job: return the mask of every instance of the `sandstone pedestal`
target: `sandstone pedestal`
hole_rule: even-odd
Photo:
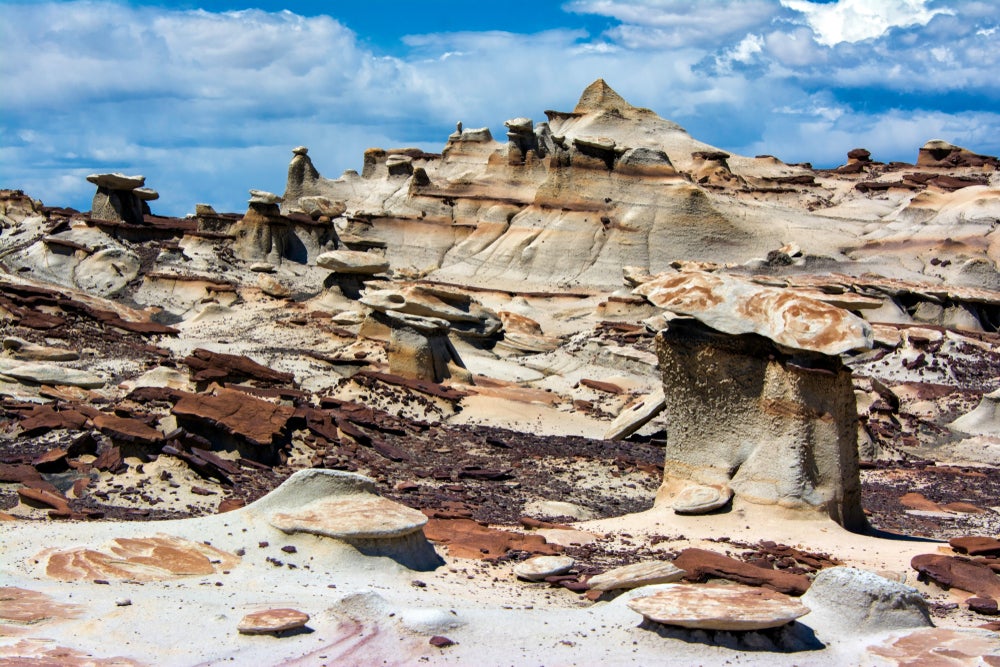
[[[754,334],[726,335],[693,320],[678,319],[657,336],[657,347],[664,386],[668,427],[664,480],[658,500],[669,503],[689,485],[727,484],[738,500],[823,513],[849,529],[862,529],[866,524],[861,507],[856,446],[857,416],[851,376],[838,357],[803,351],[795,355],[782,353],[770,340]]]

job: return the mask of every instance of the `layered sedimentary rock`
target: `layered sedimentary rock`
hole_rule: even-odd
[[[665,394],[668,429],[663,488],[659,497],[667,502],[691,484],[727,484],[738,500],[824,513],[848,528],[859,529],[866,525],[861,508],[856,444],[857,418],[851,375],[838,358],[814,353],[783,354],[770,340],[755,334],[728,335],[691,320],[676,320],[656,338]]]

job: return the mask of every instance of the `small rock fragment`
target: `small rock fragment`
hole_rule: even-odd
[[[537,556],[520,563],[514,567],[514,573],[518,578],[530,581],[539,581],[549,577],[564,574],[575,565],[575,560],[567,556]]]
[[[240,622],[237,628],[240,634],[275,634],[304,627],[311,617],[307,614],[291,608],[282,608],[268,610],[247,614]]]

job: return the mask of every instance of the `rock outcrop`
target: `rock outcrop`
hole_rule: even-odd
[[[692,483],[700,485],[724,484],[732,489],[736,500],[816,512],[827,515],[846,527],[861,530],[866,524],[860,502],[855,398],[850,373],[838,358],[814,353],[785,354],[768,339],[755,334],[725,335],[694,320],[675,320],[656,337],[665,395],[668,430],[661,502],[668,503]]]
[[[87,180],[98,187],[92,203],[91,217],[100,220],[133,224],[143,224],[145,215],[151,213],[147,201],[156,200],[159,196],[156,191],[144,187],[145,175],[128,176],[116,173],[87,175]]]

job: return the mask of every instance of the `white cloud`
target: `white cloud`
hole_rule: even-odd
[[[805,15],[805,20],[815,33],[820,44],[832,46],[842,42],[856,42],[881,36],[891,28],[927,24],[935,15],[952,13],[947,9],[927,7],[927,0],[839,0],[833,3],[818,3],[807,0],[780,0],[782,5]]]
[[[398,57],[374,55],[355,34],[329,16],[302,17],[293,13],[176,11],[95,0],[74,2],[3,5],[4,21],[0,23],[0,81],[4,93],[0,121],[0,187],[20,187],[50,203],[89,207],[91,186],[82,179],[86,173],[108,170],[144,173],[161,195],[153,210],[181,215],[203,200],[227,211],[244,208],[249,187],[282,191],[291,147],[305,143],[322,174],[336,177],[344,168],[359,168],[365,147],[411,145],[438,151],[458,119],[470,127],[488,125],[501,137],[503,120],[522,115],[541,120],[543,108],[571,109],[584,86],[602,76],[632,103],[650,108],[688,128],[698,138],[735,152],[776,154],[792,161],[837,164],[848,149],[866,142],[890,159],[911,159],[921,143],[936,135],[982,152],[1000,152],[1000,133],[992,108],[1000,107],[993,64],[1000,5],[965,2],[948,15],[930,1],[884,0],[880,16],[893,27],[866,39],[826,44],[815,31],[820,11],[840,11],[830,22],[843,35],[869,3],[851,0],[821,6],[796,0],[722,0],[694,5],[687,0],[574,0],[568,8],[619,22],[600,36],[569,28],[522,34],[495,31],[422,34],[405,37],[406,54]]]

